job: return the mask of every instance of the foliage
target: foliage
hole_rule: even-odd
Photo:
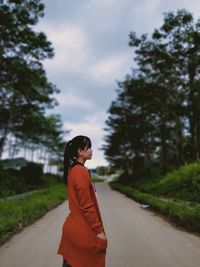
[[[169,172],[165,175],[159,178],[155,179],[150,179],[142,181],[139,181],[133,184],[133,187],[143,192],[146,192],[155,195],[157,195],[173,199],[181,199],[187,201],[199,203],[200,201],[200,161],[192,164],[186,164],[180,168]]]
[[[105,182],[103,181],[105,180],[97,176],[92,176],[92,181],[95,183]]]
[[[14,169],[4,170],[1,165],[0,168],[0,198],[21,193],[22,192],[27,191],[29,190],[27,185],[25,183],[24,179],[21,177],[19,177],[19,171],[13,170]]]
[[[35,220],[39,218],[43,215],[48,211],[52,209],[59,204],[63,202],[66,198],[66,188],[62,185],[58,185],[40,190],[40,192],[37,192],[23,199],[19,200],[6,200],[0,201],[0,241],[2,242],[13,235],[17,231],[23,227],[31,223]]]
[[[98,166],[97,169],[97,174],[100,175],[105,175],[109,174],[110,170],[109,166]]]
[[[57,175],[49,173],[46,173],[42,175],[42,182],[44,187],[48,187],[56,185],[60,183],[63,184],[63,180],[62,176]]]
[[[0,84],[0,157],[1,157],[7,140],[11,136],[15,138],[17,146],[28,147],[34,150],[42,146],[49,150],[49,153],[53,151],[57,153],[63,134],[60,117],[57,115],[46,115],[46,110],[54,107],[57,103],[53,95],[59,92],[55,85],[48,81],[45,71],[42,64],[43,60],[54,56],[53,48],[51,44],[47,39],[45,33],[35,31],[35,26],[38,22],[40,18],[44,16],[44,6],[40,0],[27,0],[21,1],[5,0],[0,2]]]
[[[60,183],[62,183],[62,178],[59,176],[54,174],[48,173],[42,174],[41,176],[41,166],[37,164],[29,162],[29,164],[27,168],[22,168],[22,170],[18,170],[10,168],[5,170],[0,164],[0,198],[3,198],[19,194],[25,193],[30,191],[39,189],[56,185]],[[38,171],[39,176],[35,176]]]
[[[153,170],[157,169],[159,173],[163,174],[172,168],[176,168],[186,163],[193,162],[199,159],[200,155],[200,110],[199,106],[200,94],[200,48],[199,44],[200,36],[200,20],[194,22],[192,14],[183,9],[176,12],[169,12],[164,14],[164,19],[163,24],[159,29],[155,29],[150,38],[146,33],[139,37],[135,33],[131,31],[129,45],[134,48],[135,56],[134,60],[138,67],[134,67],[131,75],[127,75],[124,81],[118,82],[117,96],[108,110],[109,114],[106,124],[107,135],[105,137],[105,144],[103,147],[106,157],[112,166],[123,170],[122,180],[125,176],[128,180],[148,177]]]
[[[25,167],[22,167],[20,172],[22,177],[24,177],[27,184],[33,185],[37,185],[41,184],[42,180],[41,179],[43,172],[43,167],[39,164],[33,162],[29,162]]]

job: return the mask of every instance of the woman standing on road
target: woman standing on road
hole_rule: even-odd
[[[64,178],[67,184],[68,200],[70,212],[65,221],[62,228],[62,234],[57,254],[63,255],[63,267],[105,267],[105,260],[107,245],[107,241],[96,195],[95,186],[91,180],[89,172],[84,165],[86,161],[92,158],[91,140],[85,136],[77,136],[66,144],[64,155]]]

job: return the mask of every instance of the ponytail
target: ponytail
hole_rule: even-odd
[[[74,153],[72,145],[72,141],[70,141],[72,140],[68,141],[65,147],[64,156],[64,160],[63,165],[64,169],[63,176],[64,183],[67,184],[67,177],[69,169],[75,162],[76,161],[76,157]]]
[[[68,141],[65,147],[64,153],[64,157],[63,168],[64,166],[63,179],[64,183],[67,184],[67,179],[69,168],[77,164],[77,157],[78,149],[80,148],[82,149],[91,147],[91,142],[89,138],[85,136],[80,135],[73,138],[72,140]]]

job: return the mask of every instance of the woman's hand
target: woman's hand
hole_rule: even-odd
[[[97,237],[102,239],[106,239],[105,233],[103,231],[97,235]]]

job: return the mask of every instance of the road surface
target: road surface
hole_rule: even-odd
[[[134,201],[116,191],[112,191],[106,182],[101,184],[96,184],[99,203],[109,244],[106,259],[106,267],[200,267],[200,238],[175,228],[163,219],[147,209],[143,209]],[[0,248],[0,267],[62,267],[62,257],[56,253],[61,234],[62,225],[68,213],[68,204],[66,200],[64,203],[48,213],[40,219],[17,234],[9,241]]]

